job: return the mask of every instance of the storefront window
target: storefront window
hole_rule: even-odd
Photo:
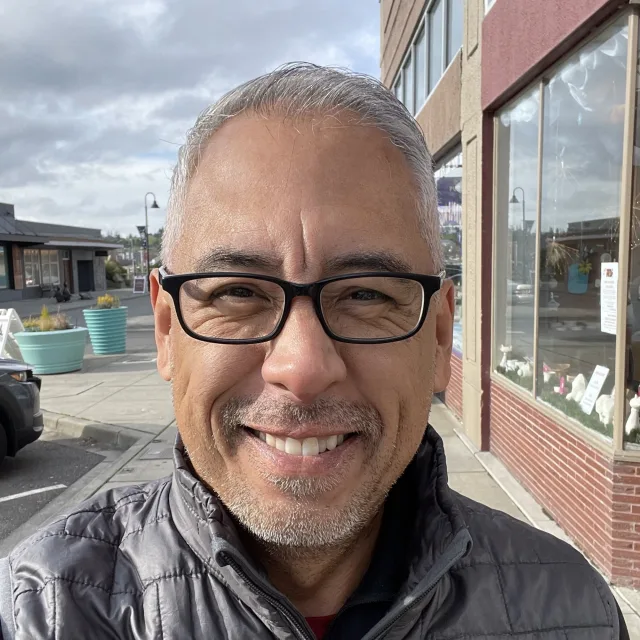
[[[462,153],[458,151],[457,155],[441,165],[435,172],[442,243],[447,277],[451,278],[455,284],[456,290],[454,324],[454,344],[453,349],[457,356],[462,356]]]
[[[494,297],[494,363],[498,372],[531,391],[533,387],[534,324],[535,320],[534,298],[536,227],[538,199],[538,162],[540,97],[538,88],[524,96],[512,106],[500,113],[497,122],[498,165],[497,172],[496,210],[497,224]]]
[[[614,396],[619,231],[626,82],[627,30],[626,26],[618,25],[608,30],[564,64],[545,86],[542,171],[542,195],[540,247],[538,393],[541,399],[592,429],[608,436],[612,435]]]
[[[633,160],[633,173],[631,201],[630,250],[629,261],[629,273],[627,315],[626,323],[627,327],[626,335],[627,357],[624,438],[625,446],[630,449],[640,450],[640,100],[636,101],[636,127],[634,139]]]
[[[607,438],[613,435],[614,386],[616,363],[617,286],[620,239],[620,220],[628,42],[628,21],[626,17],[602,33],[543,80],[542,97],[539,86],[497,116],[497,161],[495,207],[494,335],[493,340],[494,363],[498,372],[527,389],[536,389],[538,399]],[[633,355],[635,332],[640,337],[640,319],[636,328],[634,303],[640,300],[640,252],[636,257],[633,237],[640,237],[640,221],[634,214],[632,228],[629,319],[630,352],[629,357],[630,398],[637,394],[640,378]],[[627,441],[640,440],[640,429],[632,430]],[[539,128],[540,99],[543,99],[542,132]],[[534,354],[539,368],[533,372]],[[536,282],[536,257],[540,276]],[[535,225],[539,206],[540,226]],[[536,321],[538,342],[534,344]],[[537,152],[541,138],[542,156]]]
[[[41,282],[40,271],[40,258],[38,250],[28,249],[24,249],[24,262],[25,282],[25,286],[28,287],[40,286]]]

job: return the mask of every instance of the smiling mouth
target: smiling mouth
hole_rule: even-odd
[[[297,439],[289,437],[283,438],[274,436],[271,434],[263,432],[250,428],[246,428],[247,432],[263,441],[268,446],[292,456],[317,456],[327,452],[333,451],[343,445],[347,440],[356,435],[355,433],[347,434],[333,435],[325,437],[310,437],[302,439]]]

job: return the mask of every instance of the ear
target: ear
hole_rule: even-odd
[[[159,281],[159,274],[157,268],[151,273],[150,280],[150,287],[151,301],[154,313],[155,329],[155,339],[158,353],[157,362],[157,368],[162,378],[168,381],[171,380],[170,332],[173,316],[173,303],[170,297],[161,287]]]
[[[445,390],[449,382],[451,374],[451,357],[453,341],[453,321],[455,305],[455,288],[451,280],[445,280],[438,296],[436,323],[436,351],[434,381],[434,392],[439,393]]]

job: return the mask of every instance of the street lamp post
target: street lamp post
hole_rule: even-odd
[[[520,202],[516,195],[516,191],[520,190],[522,193],[522,261],[523,268],[522,270],[523,284],[527,284],[526,271],[526,228],[525,197],[525,193],[523,187],[515,187],[512,196],[510,200],[510,204],[519,204]]]
[[[146,262],[146,270],[147,282],[149,285],[150,275],[149,245],[149,233],[148,212],[147,199],[150,194],[153,198],[153,202],[150,206],[150,208],[155,209],[159,209],[159,205],[157,203],[155,194],[149,191],[145,196],[145,240],[146,246],[145,250]]]

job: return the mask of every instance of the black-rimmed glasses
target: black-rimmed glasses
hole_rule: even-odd
[[[207,342],[227,344],[252,344],[272,340],[281,332],[288,317],[293,299],[299,296],[310,296],[318,318],[327,335],[336,341],[363,344],[387,343],[410,338],[420,330],[426,318],[431,298],[442,286],[444,273],[437,276],[408,273],[371,272],[336,276],[307,284],[297,284],[273,277],[239,272],[197,273],[173,275],[160,268],[160,284],[173,299],[180,323],[184,331],[193,338]]]

